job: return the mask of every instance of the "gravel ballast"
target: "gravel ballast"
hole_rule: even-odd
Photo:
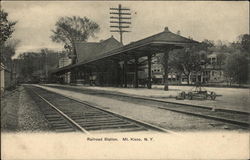
[[[20,100],[18,114],[18,130],[21,131],[32,131],[36,132],[45,131],[49,131],[49,126],[47,121],[41,112],[39,108],[26,91],[23,92],[23,94],[20,95]]]

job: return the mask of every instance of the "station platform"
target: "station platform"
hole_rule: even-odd
[[[201,100],[197,99],[191,100],[176,100],[176,96],[183,91],[190,91],[194,86],[169,86],[169,91],[163,91],[163,85],[152,85],[152,89],[142,88],[127,88],[107,87],[89,86],[79,85],[75,86],[71,85],[51,84],[46,84],[46,86],[58,86],[72,88],[95,90],[103,91],[112,93],[138,97],[148,98],[161,101],[184,104],[195,105],[198,107],[205,107],[213,109],[220,109],[237,111],[250,113],[250,89],[234,88],[227,88],[205,87],[206,90],[215,92],[219,96],[214,100]]]

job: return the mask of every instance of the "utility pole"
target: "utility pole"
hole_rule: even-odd
[[[120,35],[120,41],[123,45],[123,33],[127,32],[131,32],[130,31],[124,29],[129,28],[130,28],[131,20],[131,15],[130,10],[129,8],[125,8],[120,5],[122,4],[119,4],[118,8],[110,8],[110,26],[112,29],[114,28],[115,30],[109,30],[112,32],[118,32]]]

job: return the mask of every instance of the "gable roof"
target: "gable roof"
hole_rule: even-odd
[[[187,43],[192,43],[196,42],[192,40],[184,37],[180,35],[173,33],[169,31],[168,27],[165,27],[164,31],[159,33],[145,38],[135,42],[133,42],[127,45],[127,47],[130,47],[139,45],[143,44],[160,42],[164,42],[168,44],[172,44]]]
[[[162,46],[164,47],[169,46],[167,47],[171,46],[175,48],[182,48],[184,45],[189,44],[199,44],[199,42],[184,37],[174,33],[170,32],[166,26],[164,30],[164,31],[146,38],[128,44],[124,46],[122,44],[112,37],[100,43],[76,43],[76,51],[78,55],[79,61],[78,59],[78,63],[59,69],[53,72],[53,73],[62,72],[81,65],[87,64],[108,58],[112,57],[119,56],[123,59],[124,54],[134,54],[133,50],[134,51],[138,53],[135,54],[142,54],[147,55],[149,51],[150,53],[150,48],[158,48]],[[139,53],[139,51],[143,51],[145,53]]]
[[[177,45],[185,44],[198,43],[198,42],[184,37],[176,34],[169,31],[167,27],[165,27],[164,31],[146,38],[139,40],[135,42],[130,43],[126,45],[121,48],[117,48],[119,49],[112,51],[115,52],[130,50],[144,46],[152,44],[165,44],[174,45],[179,46]]]
[[[77,56],[78,56],[78,63],[80,62],[87,61],[91,59],[94,59],[99,57],[103,55],[103,54],[115,49],[122,47],[123,45],[119,42],[118,42],[113,36],[109,38],[100,42],[81,42],[75,43]]]

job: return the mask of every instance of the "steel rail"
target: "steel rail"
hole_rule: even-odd
[[[84,104],[90,107],[95,108],[104,112],[108,113],[117,117],[119,117],[126,120],[131,121],[137,124],[141,124],[140,125],[145,127],[149,129],[155,130],[161,132],[165,132],[174,133],[173,131],[167,130],[163,128],[150,124],[146,122],[143,122],[139,120],[136,120],[130,117],[126,116],[126,117],[119,114],[113,111],[108,111],[97,106],[98,105],[91,104],[88,102],[77,99],[76,98],[67,96],[60,94],[62,96],[66,98],[68,98],[74,101],[78,102],[82,104]]]
[[[108,111],[99,107],[95,104],[90,103],[70,96],[65,96],[64,94],[46,90],[46,89],[39,87],[41,89],[54,94],[57,95],[59,95],[66,98],[74,101],[85,105],[89,107],[94,108],[98,110],[109,114],[115,117],[117,117],[126,121],[129,121],[133,123],[141,126],[146,128],[144,129],[147,129],[152,130],[164,133],[169,133],[176,134],[176,132],[166,129],[163,128],[152,124],[135,119],[131,117],[127,116],[120,115],[120,114],[113,111]]]
[[[249,129],[250,125],[249,123],[242,121],[235,120],[219,117],[208,115],[201,114],[193,112],[188,111],[184,111],[176,109],[172,109],[163,107],[158,107],[158,108],[166,110],[168,110],[180,113],[196,116],[208,119],[211,119],[223,122],[232,124],[237,125],[243,127],[247,129]]]
[[[107,91],[103,91],[102,89],[102,92],[90,89],[83,89],[66,87],[60,86],[58,87],[52,86],[49,87],[56,88],[63,88],[78,91],[87,91],[92,92],[95,94],[103,95],[104,94],[120,97],[132,98],[137,99],[149,101],[154,102],[159,102],[165,104],[172,104],[176,105],[193,107],[195,110],[195,107],[202,109],[212,110],[211,109],[210,107],[202,106],[187,104],[180,103],[174,102],[168,102],[161,100],[150,98],[141,97],[137,96],[128,95],[111,93]],[[175,109],[168,107],[158,107],[158,108],[171,111],[180,113],[185,114],[191,115],[208,119],[211,119],[219,121],[226,123],[228,123],[239,126],[244,128],[249,129],[250,125],[249,122],[242,121],[226,118],[215,116],[207,115],[193,112],[181,110],[182,109]],[[231,113],[235,113],[245,115],[250,115],[249,113],[239,111],[223,109],[215,109],[218,111],[226,112]],[[185,109],[184,107],[183,109]]]
[[[180,113],[196,116],[208,119],[212,119],[215,120],[232,124],[237,125],[243,127],[247,129],[249,129],[250,125],[249,122],[247,122],[236,120],[229,119],[227,118],[219,117],[208,115],[201,114],[193,112],[180,110],[176,109],[174,109],[166,107],[158,107],[158,108],[166,110],[168,110]],[[212,109],[209,107],[192,105],[190,104],[185,104],[172,102],[168,102],[160,100],[149,98],[140,97],[136,96],[120,95],[119,93],[119,95],[111,93],[109,93],[107,94],[114,95],[124,97],[139,99],[150,101],[153,101],[162,103],[186,106],[193,107],[197,107],[203,109]],[[248,113],[237,111],[232,110],[216,109],[217,111],[221,111],[230,113],[234,112],[240,114],[248,114]]]
[[[46,99],[32,89],[31,89],[33,93],[34,93],[40,98],[48,104],[62,116],[72,124],[79,130],[82,132],[87,133],[85,134],[89,134],[89,132],[83,128],[81,126],[68,116],[55,106]]]

